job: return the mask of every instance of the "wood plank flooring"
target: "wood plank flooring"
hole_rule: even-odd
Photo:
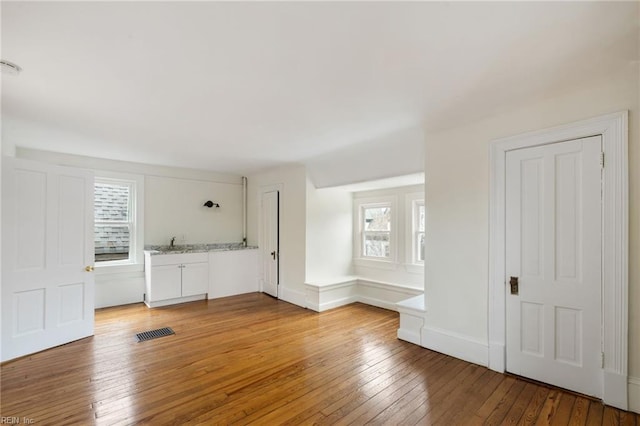
[[[3,364],[2,368],[0,415],[30,419],[42,425],[221,424],[417,425],[546,424],[571,425],[640,425],[639,416],[604,406],[598,402],[501,374],[396,339],[399,314],[359,303],[318,314],[258,293],[227,298],[152,309],[139,304],[96,311],[96,336]],[[135,333],[170,326],[177,334],[137,344]]]

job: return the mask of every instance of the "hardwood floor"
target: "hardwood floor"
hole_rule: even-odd
[[[257,293],[234,297],[152,309],[139,304],[96,311],[96,336],[3,364],[2,369],[0,415],[32,419],[38,424],[153,424],[318,424],[322,425],[365,424],[405,425],[422,424],[451,425],[501,424],[640,425],[638,415],[620,411],[579,396],[523,381],[397,340],[398,314],[359,303],[318,314]],[[137,344],[134,333],[169,326],[177,334]]]

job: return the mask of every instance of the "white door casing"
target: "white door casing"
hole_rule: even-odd
[[[2,245],[2,361],[11,359],[93,335],[94,323],[94,277],[92,272],[94,261],[93,224],[93,175],[87,171],[4,157],[2,170],[3,224]]]
[[[490,243],[489,286],[489,368],[502,372],[506,369],[506,308],[505,287],[509,279],[506,273],[505,207],[506,199],[506,156],[509,151],[587,137],[601,135],[604,154],[604,167],[602,175],[602,349],[604,356],[602,399],[606,404],[622,409],[628,409],[628,195],[628,111],[623,111],[570,124],[493,141],[490,147]]]
[[[601,136],[509,151],[506,157],[506,265],[507,279],[519,280],[517,292],[512,293],[509,285],[505,286],[506,296],[506,371],[596,397],[602,397],[601,343]]]
[[[262,266],[262,291],[277,298],[279,296],[278,292],[279,276],[279,191],[275,190],[262,193],[261,202],[261,239],[260,243]]]

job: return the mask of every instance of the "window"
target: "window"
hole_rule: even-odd
[[[368,206],[366,205],[362,206],[362,253],[363,257],[369,257],[387,259],[391,259],[391,205],[384,205]]]
[[[95,219],[94,226],[95,262],[130,261],[133,241],[131,237],[135,234],[135,216],[133,206],[133,198],[135,194],[135,183],[131,182],[97,178],[94,187],[94,211]]]
[[[144,177],[140,175],[102,171],[96,171],[96,177],[94,183],[94,232],[95,264],[102,273],[137,271],[143,269],[144,223]]]
[[[413,215],[413,233],[412,237],[413,243],[413,263],[423,263],[425,259],[425,209],[424,200],[414,200],[412,209]]]

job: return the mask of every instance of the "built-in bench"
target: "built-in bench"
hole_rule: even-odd
[[[421,346],[421,331],[424,323],[425,309],[424,294],[423,290],[407,286],[377,281],[355,276],[349,276],[337,279],[305,283],[306,291],[306,307],[315,311],[319,312],[356,302],[359,302],[399,312],[400,316],[400,327],[398,331],[398,338]]]

